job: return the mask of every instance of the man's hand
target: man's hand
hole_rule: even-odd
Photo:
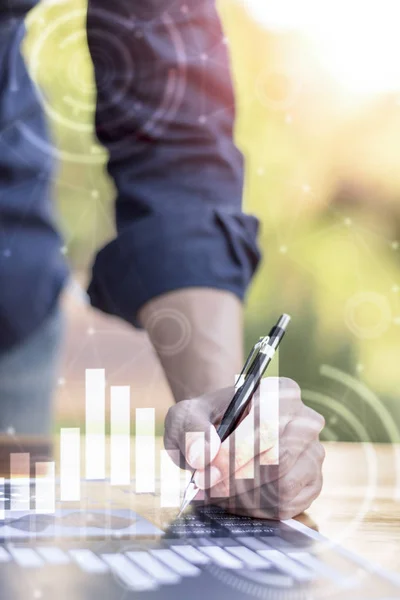
[[[200,488],[206,490],[206,501],[222,506],[231,512],[258,518],[288,519],[305,511],[319,494],[322,487],[322,465],[325,455],[324,449],[319,440],[319,435],[324,426],[324,418],[303,404],[299,387],[294,381],[284,378],[268,378],[263,380],[253,406],[249,413],[242,421],[234,434],[222,444],[214,427],[220,420],[233,395],[233,388],[228,388],[190,400],[185,400],[170,408],[166,418],[164,442],[167,450],[179,450],[187,468],[196,469],[195,481]],[[263,416],[273,414],[279,395],[279,425],[277,409],[275,420]]]

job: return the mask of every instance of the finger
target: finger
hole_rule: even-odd
[[[196,399],[182,401],[170,408],[166,416],[165,422],[164,445],[168,451],[180,450],[180,457],[186,459],[191,450],[192,443],[198,442],[197,449],[192,449],[193,468],[198,464],[202,465],[202,455],[206,463],[210,461],[210,457],[216,456],[218,441],[215,435],[215,428],[210,426],[224,413],[232,394],[232,388],[227,388],[212,394],[208,394]],[[189,435],[187,440],[187,434],[199,434],[204,433],[204,452],[201,451],[201,435]],[[199,458],[193,458],[196,454]],[[171,455],[176,454],[172,451]]]
[[[299,515],[307,510],[320,494],[323,486],[323,477],[321,473],[317,478],[302,489],[294,499],[287,505],[283,507],[279,514],[279,518],[283,520],[289,519]]]
[[[189,466],[195,469],[199,469],[204,470],[206,465],[213,461],[217,455],[221,445],[221,441],[215,428],[213,425],[209,425],[209,433],[206,437],[206,432],[190,432],[186,433],[186,438],[185,451],[184,455]]]
[[[269,422],[260,424],[260,464],[264,466],[276,465],[280,465],[280,475],[290,469],[294,464],[297,459],[311,441],[317,439],[322,428],[322,417],[307,407],[303,405],[300,413],[297,414],[295,418],[285,424],[283,433],[279,436],[275,436],[274,425]]]
[[[281,380],[275,376],[262,381],[260,388],[259,401],[259,414],[260,432],[259,436],[260,440],[259,446],[260,454],[260,464],[277,464],[279,461],[279,455],[280,401],[279,393]]]
[[[287,428],[282,445],[282,464],[279,459],[279,469],[261,470],[261,481],[253,483],[255,488],[265,483],[273,481],[282,477],[292,470],[298,459],[313,441],[317,440],[324,421],[322,417],[307,407],[303,406],[302,414],[292,421]],[[252,411],[235,432],[235,479],[255,479],[255,465],[258,461],[262,466],[275,465],[278,445],[277,441],[272,437],[267,424],[260,427],[259,442],[260,450],[258,460],[254,459],[254,424]],[[221,474],[221,480],[225,480],[229,475],[229,467],[223,462],[229,459],[228,450],[223,443],[221,450],[213,464]],[[221,495],[226,494],[226,484],[224,483],[220,489]],[[213,479],[215,486],[218,480]]]
[[[302,489],[316,481],[321,475],[323,462],[325,455],[325,451],[322,445],[319,441],[313,441],[299,457],[294,467],[289,472],[279,479],[278,483],[279,487],[279,496],[280,502],[283,506],[287,505],[300,493]]]
[[[254,424],[252,429],[253,439],[250,435],[242,442],[242,446],[239,451],[236,450],[236,461],[235,465],[238,477],[251,477],[254,470],[254,462],[249,454],[253,446],[247,444],[247,453],[246,454],[245,442],[250,439],[253,443],[254,448],[257,447],[257,452],[260,456],[260,464],[265,465],[279,464],[279,436],[283,435],[286,425],[297,416],[304,407],[301,401],[301,394],[299,386],[292,379],[273,377],[268,378],[263,379],[254,399],[254,410],[259,418],[259,429],[254,432]],[[248,463],[244,470],[240,471],[240,468]],[[254,434],[258,443],[254,444]],[[236,449],[238,445],[236,436]]]
[[[213,500],[213,503],[224,508],[237,515],[260,519],[287,520],[295,517],[306,511],[312,504],[320,494],[323,486],[323,479],[321,473],[318,478],[313,482],[304,487],[294,499],[287,505],[282,505],[280,502],[272,501],[267,505],[263,506],[258,506],[248,502],[249,495],[244,495],[238,496],[233,499],[221,499]]]
[[[202,489],[216,485],[219,480],[227,480],[231,475],[230,464],[236,477],[243,478],[254,478],[255,435],[256,435],[254,423],[254,409],[252,408],[249,413],[241,422],[233,434],[226,439],[222,444],[217,455],[212,462],[213,472],[210,476],[209,482],[204,471],[197,472],[195,478],[196,484]],[[268,449],[268,442],[271,448],[274,442],[268,439],[268,433],[266,427],[263,430],[263,448]],[[216,473],[220,474],[218,479]]]
[[[313,441],[298,458],[295,465],[288,474],[279,479],[279,470],[275,467],[261,467],[256,478],[251,479],[218,479],[216,485],[212,485],[214,480],[210,480],[211,487],[210,497],[214,499],[231,497],[231,502],[233,506],[237,501],[243,507],[260,509],[271,514],[279,515],[281,511],[286,509],[303,488],[317,480],[321,477],[321,471],[325,453],[323,446],[317,441]],[[213,478],[219,475],[213,472]],[[275,475],[271,477],[271,469]]]
[[[237,493],[243,493],[249,488],[256,489],[268,483],[279,481],[282,488],[279,493],[286,493],[285,485],[293,489],[293,496],[296,492],[296,485],[307,485],[310,479],[308,473],[312,474],[320,471],[324,456],[324,449],[317,438],[324,422],[322,417],[307,407],[303,407],[302,416],[291,422],[287,429],[283,444],[282,459],[276,467],[270,466],[265,468],[272,457],[272,465],[275,464],[275,447],[269,448],[265,440],[260,442],[263,448],[268,447],[256,460],[254,456],[254,446],[244,443],[235,454],[234,475],[234,480],[230,477],[229,464],[230,453],[228,444],[224,443],[212,464],[214,468],[208,478],[204,471],[196,473],[195,483],[202,489],[212,487],[212,497],[225,497],[234,493],[228,489],[234,487]],[[249,414],[240,426],[245,433],[248,428],[246,422]],[[240,480],[251,480],[250,486],[240,484]],[[256,475],[255,468],[257,462],[262,465]]]
[[[279,458],[279,468],[276,474],[279,478],[285,475],[293,468],[299,457],[312,442],[318,440],[319,435],[325,424],[323,417],[308,407],[304,406],[301,414],[287,425],[285,432],[280,441]],[[265,459],[261,464],[268,464]]]
[[[259,407],[260,423],[271,421],[275,423],[278,421],[280,425],[280,433],[282,433],[286,423],[293,419],[301,410],[303,406],[301,399],[301,390],[297,383],[291,379],[279,377],[268,377],[263,379],[259,388],[254,397],[254,404]]]

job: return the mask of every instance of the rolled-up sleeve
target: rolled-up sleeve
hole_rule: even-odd
[[[117,0],[110,6],[108,0],[89,0],[87,28],[89,48],[93,60],[97,91],[96,130],[99,139],[109,152],[108,170],[115,183],[117,236],[99,252],[94,263],[89,293],[93,305],[137,325],[137,311],[150,299],[170,291],[190,287],[207,287],[231,291],[242,299],[260,258],[257,242],[258,220],[242,213],[243,159],[233,140],[235,106],[226,43],[214,2],[210,0],[191,0],[183,4],[157,0],[142,2]]]

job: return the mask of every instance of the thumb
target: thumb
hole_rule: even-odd
[[[182,401],[170,408],[166,416],[164,438],[164,442],[166,450],[179,450],[188,466],[194,469],[202,469],[214,459],[218,453],[221,443],[214,424],[219,422],[232,396],[232,389],[228,388],[196,398]]]
[[[221,445],[221,441],[214,425],[209,424],[208,431],[202,432],[198,431],[194,432],[188,432],[186,435],[186,445],[184,454],[187,462],[192,469],[202,469],[214,460],[218,453]]]
[[[189,466],[195,469],[203,469],[215,459],[221,447],[221,441],[216,429],[216,425],[222,417],[232,398],[233,388],[225,388],[211,393],[205,394],[195,400],[191,407],[190,416],[186,421],[185,426],[185,447],[182,451]]]

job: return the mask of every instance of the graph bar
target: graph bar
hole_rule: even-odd
[[[206,449],[205,436],[205,432],[199,432],[187,432],[185,435],[185,448],[186,454],[192,461],[196,461],[196,465],[204,465],[206,461],[205,451]],[[189,480],[191,477],[191,473],[189,472]]]
[[[270,377],[279,377],[279,355],[280,351],[279,347],[276,351],[274,356],[268,368],[267,372],[267,376]]]
[[[155,408],[138,408],[136,411],[136,428],[135,449],[136,471],[136,493],[155,493]]]
[[[180,454],[178,450],[170,451],[169,453],[165,450],[161,450],[160,455],[161,495],[160,501],[161,507],[169,508],[174,507],[180,507],[180,470],[178,466]],[[177,463],[178,464],[173,463],[172,456]]]
[[[12,453],[10,456],[10,468],[11,490],[11,494],[10,509],[13,511],[29,511],[30,507],[30,457],[29,453]]]
[[[270,379],[266,388],[260,387],[261,391],[260,404],[260,423],[267,428],[269,444],[274,448],[260,457],[260,465],[268,465],[279,464],[279,350],[278,348],[268,370],[268,376],[274,379]]]
[[[0,478],[0,521],[4,520],[5,518],[5,478]],[[0,561],[1,563],[1,558]]]
[[[105,479],[105,369],[86,369],[86,439],[85,446],[86,468],[86,479],[90,480]]]
[[[247,456],[253,455],[255,450],[255,431],[254,410],[250,410],[249,414],[245,418],[239,425],[234,433],[235,443],[235,455],[237,456],[244,451]],[[244,473],[236,472],[235,477],[239,479],[254,479],[254,461],[246,465],[246,469]]]
[[[37,462],[35,466],[35,481],[36,513],[39,514],[55,514],[55,462]]]
[[[130,485],[130,390],[129,386],[113,386],[111,389],[111,475],[110,477],[111,485]]]
[[[80,501],[80,496],[80,428],[62,428],[60,432],[60,497],[61,501]]]

